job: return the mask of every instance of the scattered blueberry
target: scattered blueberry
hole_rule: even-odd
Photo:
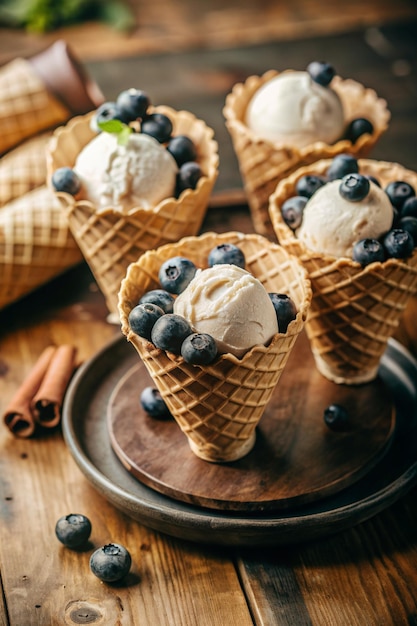
[[[360,174],[352,173],[344,176],[340,183],[339,190],[340,195],[346,200],[353,202],[358,202],[364,199],[368,195],[370,188],[370,182],[368,178]]]
[[[110,543],[96,550],[90,557],[90,568],[93,574],[103,582],[115,582],[120,580],[127,575],[131,567],[131,556],[127,549],[122,545],[114,543]]]
[[[119,110],[125,119],[129,121],[133,121],[144,118],[147,110],[150,105],[150,100],[147,94],[139,89],[131,88],[120,93],[117,99],[116,104]]]
[[[139,299],[139,304],[150,303],[154,304],[161,308],[165,313],[173,313],[173,308],[174,298],[172,294],[165,290],[161,289],[155,289],[147,292]]]
[[[326,183],[325,178],[321,176],[312,174],[310,175],[305,175],[299,178],[296,184],[296,189],[297,195],[302,196],[309,198],[321,187]]]
[[[323,417],[325,423],[331,430],[340,431],[345,429],[347,424],[349,420],[349,416],[346,408],[339,404],[330,404],[324,411]]]
[[[348,126],[346,132],[346,139],[350,140],[353,143],[355,143],[359,137],[365,134],[372,134],[374,129],[373,124],[368,119],[364,118],[356,118],[351,121]]]
[[[245,255],[239,247],[231,243],[224,243],[218,245],[209,252],[208,259],[208,265],[211,267],[217,264],[233,264],[245,270]]]
[[[181,347],[181,355],[187,363],[194,365],[206,365],[212,362],[217,357],[217,347],[215,341],[211,335],[204,333],[193,333],[185,338]]]
[[[370,263],[377,262],[383,262],[385,259],[385,251],[381,242],[375,239],[367,238],[355,243],[353,247],[353,260],[359,263],[363,266],[369,265]]]
[[[144,118],[141,124],[141,132],[151,136],[161,143],[165,143],[170,140],[173,128],[171,120],[166,115],[159,113],[152,113]]]
[[[61,167],[54,171],[51,178],[51,181],[55,191],[68,193],[72,195],[76,195],[80,191],[81,183],[76,173],[69,167]]]
[[[128,319],[131,330],[136,334],[150,341],[152,330],[157,320],[165,314],[164,310],[152,302],[147,302],[139,304],[132,309],[129,314]]]
[[[282,217],[287,226],[293,230],[295,230],[301,225],[303,217],[304,208],[307,202],[308,198],[305,196],[293,196],[284,202],[281,208]]]
[[[344,153],[334,156],[326,174],[329,181],[343,178],[346,175],[352,173],[359,173],[359,167],[357,159],[351,155]]]
[[[192,328],[188,321],[182,316],[173,313],[171,314],[165,314],[157,320],[152,330],[151,337],[152,343],[158,348],[162,350],[171,352],[178,355],[181,354],[181,346],[186,337],[193,332]]]
[[[372,182],[377,186],[381,188],[381,184],[379,180],[375,177],[371,175],[366,175],[366,176],[370,182]]]
[[[415,196],[415,191],[413,187],[408,183],[404,181],[394,181],[389,183],[385,189],[386,192],[393,206],[401,211],[404,204],[408,199]]]
[[[413,239],[414,245],[417,245],[417,218],[412,216],[406,216],[400,218],[398,224],[398,228],[409,232]]]
[[[152,417],[158,419],[164,419],[170,417],[171,415],[169,410],[159,391],[156,387],[149,386],[144,388],[140,396],[140,403],[145,412]]]
[[[329,85],[335,75],[335,70],[330,64],[325,62],[313,61],[308,65],[307,70],[311,77],[313,81],[323,86]]]
[[[414,242],[412,237],[408,231],[396,228],[389,231],[383,238],[383,244],[386,251],[386,255],[389,257],[402,259],[409,257],[412,253],[414,246]]]
[[[407,198],[401,208],[401,217],[411,216],[412,217],[416,217],[417,219],[417,197],[415,196],[414,196]]]
[[[98,107],[94,115],[94,120],[97,125],[106,122],[114,120],[118,120],[122,122],[127,124],[130,120],[124,115],[115,102],[106,102]]]
[[[191,161],[195,161],[197,157],[197,151],[193,141],[189,137],[182,135],[178,135],[172,138],[168,141],[167,149],[176,161],[178,166],[181,167],[185,163]]]
[[[92,528],[90,520],[85,515],[79,514],[70,514],[60,518],[57,522],[55,528],[55,534],[59,541],[68,548],[76,548],[86,544],[90,536]]]
[[[291,298],[287,294],[277,293],[268,293],[269,296],[275,309],[278,325],[278,329],[280,333],[285,333],[287,329],[289,323],[296,318],[297,310],[295,304]]]
[[[172,294],[179,294],[184,290],[194,277],[197,268],[193,262],[185,257],[177,256],[166,260],[161,266],[159,272],[159,281],[163,289]]]
[[[186,189],[195,189],[199,180],[202,175],[202,171],[200,166],[197,162],[193,161],[188,161],[181,166],[177,176],[176,191],[176,195],[178,196]]]

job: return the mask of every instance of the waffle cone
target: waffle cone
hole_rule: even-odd
[[[304,270],[296,258],[290,256],[279,246],[258,235],[248,235],[233,232],[221,234],[206,233],[200,237],[188,237],[173,245],[168,244],[156,250],[147,252],[135,263],[130,266],[121,287],[119,298],[119,309],[123,332],[136,349],[179,426],[186,436],[193,452],[202,459],[214,462],[224,462],[236,460],[249,452],[255,441],[255,429],[278,382],[292,348],[303,327],[311,297],[311,289]],[[206,267],[209,251],[221,242],[233,242],[242,249],[246,258],[246,268],[264,284],[267,291],[285,292],[293,298],[298,310],[297,318],[289,324],[287,332],[275,335],[269,346],[255,346],[240,359],[230,354],[223,354],[208,366],[191,366],[180,357],[161,350],[139,337],[130,330],[127,316],[145,292],[159,286],[158,272],[162,262],[173,256],[182,255],[192,260],[200,268]]]
[[[218,174],[218,155],[217,144],[213,138],[213,131],[202,121],[185,111],[177,111],[161,105],[154,110],[168,115],[174,124],[173,134],[185,134],[193,140],[198,150],[198,160],[204,173],[195,190],[187,189],[177,200],[173,197],[165,199],[152,209],[134,208],[125,214],[115,209],[99,209],[87,200],[78,200],[68,194],[57,194],[68,218],[70,228],[106,299],[107,305],[112,314],[117,314],[118,293],[128,265],[136,260],[147,250],[178,240],[183,237],[197,234],[204,219],[211,193]],[[91,115],[75,117],[68,124],[55,132],[48,149],[48,167],[49,173],[63,166],[73,166],[79,151],[95,136],[90,127]]]
[[[42,186],[0,208],[0,309],[9,304],[81,261],[82,257],[75,241],[70,233],[66,219],[55,197],[47,187]]]
[[[385,99],[379,98],[374,90],[366,88],[353,80],[344,80],[336,76],[332,82],[332,88],[338,93],[344,107],[346,123],[357,117],[364,117],[370,120],[374,127],[373,135],[365,134],[354,143],[345,139],[330,145],[320,142],[314,143],[300,149],[294,146],[270,142],[256,137],[245,124],[245,115],[248,104],[255,93],[262,85],[279,74],[272,69],[261,76],[250,76],[245,83],[236,84],[226,98],[223,112],[237,158],[255,230],[261,234],[275,237],[268,213],[269,196],[273,193],[279,181],[301,167],[322,159],[330,158],[339,153],[348,152],[358,158],[367,156],[388,126],[390,116]]]
[[[380,360],[386,348],[388,339],[394,335],[409,299],[417,293],[417,249],[409,259],[401,260],[392,258],[382,263],[373,263],[363,268],[358,264],[349,259],[325,256],[307,249],[294,235],[282,218],[280,208],[285,200],[295,194],[296,181],[302,176],[310,173],[325,174],[332,159],[328,159],[300,169],[279,183],[270,200],[269,210],[272,224],[279,242],[289,253],[297,256],[307,270],[312,285],[313,297],[306,327],[307,332],[318,369],[324,376],[337,383],[358,384],[370,381],[377,376]],[[367,159],[359,159],[360,173],[376,176],[384,188],[390,181],[401,180],[409,182],[417,190],[417,174],[398,164]]]

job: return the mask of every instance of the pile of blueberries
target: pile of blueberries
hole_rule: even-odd
[[[177,174],[175,195],[177,199],[185,189],[195,189],[203,173],[197,160],[197,149],[192,139],[185,135],[172,135],[173,129],[173,123],[167,115],[157,112],[149,113],[151,102],[149,96],[142,90],[131,88],[121,92],[115,102],[105,102],[95,112],[93,123],[98,132],[102,129],[112,132],[110,123],[106,129],[106,124],[115,120],[128,127],[134,132],[139,132],[149,135],[165,146],[176,162],[179,169]],[[60,167],[53,173],[51,181],[55,191],[76,195],[81,190],[81,182],[72,168],[68,167]]]
[[[393,207],[394,217],[392,228],[379,239],[366,238],[354,244],[352,258],[362,266],[366,266],[373,262],[382,262],[389,258],[405,259],[410,256],[417,245],[417,200],[416,191],[407,181],[392,181],[384,189]],[[311,174],[300,177],[296,184],[296,195],[289,198],[282,204],[281,209],[282,219],[294,232],[301,226],[304,208],[306,204],[316,191],[328,182],[340,179],[339,192],[343,198],[353,203],[362,201],[368,194],[371,182],[381,187],[380,182],[374,177],[359,174],[359,165],[356,158],[348,154],[341,154],[334,157],[327,171],[323,176]]]

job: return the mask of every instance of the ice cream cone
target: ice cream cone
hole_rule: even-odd
[[[67,221],[57,200],[47,187],[42,186],[3,206],[0,210],[0,309],[23,296],[82,260],[82,255],[68,228]]]
[[[251,76],[243,83],[236,84],[227,96],[223,112],[237,158],[255,230],[261,234],[275,237],[268,213],[268,202],[279,181],[301,167],[321,159],[330,158],[339,153],[348,152],[358,157],[366,157],[380,137],[387,129],[390,116],[385,100],[379,98],[374,90],[366,88],[353,80],[344,80],[337,76],[333,79],[331,86],[338,94],[344,107],[346,122],[358,117],[365,117],[372,122],[374,129],[372,135],[364,134],[353,144],[350,140],[343,139],[330,146],[320,141],[302,148],[289,145],[274,143],[257,138],[245,124],[245,115],[248,104],[255,93],[261,86],[279,74],[276,70],[271,70],[260,76]]]
[[[186,189],[177,200],[173,197],[165,199],[152,209],[133,208],[126,215],[115,209],[99,209],[89,201],[76,199],[68,194],[58,193],[58,197],[67,215],[70,228],[104,295],[110,312],[117,315],[118,294],[121,282],[130,263],[135,261],[147,250],[175,241],[185,236],[197,234],[203,221],[211,193],[218,174],[218,148],[211,129],[202,121],[187,111],[175,111],[169,107],[159,106],[154,110],[168,115],[173,123],[173,134],[184,134],[191,138],[197,147],[198,159],[204,174],[199,181],[195,190]],[[50,174],[58,168],[65,166],[72,167],[81,149],[93,138],[94,134],[90,127],[91,115],[77,117],[55,132],[48,149],[48,169]]]
[[[337,383],[356,384],[369,382],[377,376],[380,360],[386,348],[388,339],[394,335],[408,301],[417,291],[417,250],[415,249],[411,257],[404,260],[392,258],[363,267],[349,259],[332,257],[308,250],[282,219],[280,208],[285,200],[295,194],[295,183],[302,175],[314,173],[324,175],[332,160],[328,159],[300,169],[279,183],[270,200],[269,210],[272,224],[279,242],[288,252],[297,256],[307,270],[312,285],[313,297],[305,329],[310,340],[317,367],[324,376]],[[390,181],[399,180],[408,182],[417,190],[417,174],[398,164],[359,158],[360,173],[376,177],[384,188]]]
[[[130,266],[121,287],[119,298],[119,309],[123,333],[135,347],[175,419],[187,438],[193,452],[202,459],[214,462],[225,462],[237,460],[248,453],[255,443],[256,427],[278,382],[292,348],[303,327],[311,297],[311,289],[304,270],[296,258],[290,256],[279,246],[258,235],[248,235],[232,232],[222,234],[206,233],[199,237],[189,237],[146,253],[135,263]],[[209,251],[221,242],[233,243],[241,248],[246,258],[246,268],[263,283],[268,292],[285,292],[295,301],[298,311],[296,319],[290,323],[285,334],[276,334],[268,346],[255,346],[240,359],[230,354],[223,354],[208,366],[191,366],[180,357],[156,348],[130,330],[128,317],[131,310],[145,292],[159,286],[158,272],[162,262],[176,255],[186,256],[199,267],[206,267]]]

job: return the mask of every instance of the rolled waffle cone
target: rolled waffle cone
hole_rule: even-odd
[[[307,270],[312,285],[313,297],[305,329],[310,340],[317,367],[324,376],[337,383],[358,384],[369,382],[377,376],[380,360],[386,348],[388,339],[394,335],[408,301],[417,293],[417,249],[409,259],[402,260],[391,258],[382,263],[373,263],[363,268],[350,259],[327,256],[308,250],[283,221],[280,208],[286,199],[296,194],[295,189],[296,181],[305,174],[324,174],[332,160],[328,159],[300,169],[280,182],[270,200],[269,210],[272,224],[279,242],[288,252],[297,256]],[[359,159],[360,173],[376,176],[384,188],[390,181],[401,180],[408,182],[417,190],[417,174],[398,164],[367,159]]]
[[[333,80],[330,86],[338,93],[344,107],[346,123],[357,117],[364,117],[370,120],[375,128],[372,135],[364,134],[353,144],[348,139],[341,140],[332,145],[320,141],[302,148],[281,143],[273,143],[256,137],[245,124],[245,115],[248,104],[255,93],[261,86],[279,74],[276,70],[271,70],[260,76],[251,76],[243,83],[236,84],[226,98],[223,112],[237,158],[255,230],[261,234],[274,237],[274,232],[269,218],[268,209],[269,196],[273,193],[279,181],[301,167],[321,159],[330,158],[339,153],[348,152],[358,158],[367,156],[381,136],[387,129],[390,117],[386,101],[378,97],[374,90],[366,88],[359,83],[349,79],[344,80],[337,76]]]
[[[222,234],[206,233],[200,237],[188,237],[175,244],[170,244],[144,254],[137,262],[130,265],[119,294],[119,309],[123,333],[135,347],[180,428],[187,437],[192,451],[202,459],[214,462],[234,461],[247,454],[255,443],[256,427],[277,384],[295,342],[303,327],[311,297],[311,289],[301,264],[281,247],[258,235],[248,235],[232,232]],[[222,242],[229,242],[239,246],[245,254],[247,269],[262,282],[268,292],[285,292],[294,300],[298,311],[296,319],[290,323],[286,333],[276,334],[268,346],[255,346],[240,359],[230,354],[221,355],[211,365],[195,366],[185,363],[183,358],[157,348],[131,331],[128,322],[129,313],[144,293],[159,286],[158,271],[164,261],[176,255],[186,256],[201,268],[207,267],[207,258],[210,250]]]
[[[197,148],[197,158],[204,174],[200,179],[195,190],[186,189],[178,199],[171,197],[162,201],[152,209],[134,208],[125,214],[113,208],[99,209],[91,202],[63,193],[56,194],[66,212],[70,228],[106,299],[107,306],[112,314],[118,315],[118,294],[121,282],[130,263],[135,261],[147,250],[178,240],[183,237],[197,234],[204,219],[211,193],[218,174],[218,148],[211,128],[187,111],[177,111],[160,105],[153,110],[168,115],[173,123],[173,135],[184,134],[193,140]],[[58,168],[65,166],[72,167],[80,150],[96,135],[90,128],[91,115],[75,117],[65,126],[56,130],[50,143],[47,158],[49,175]]]
[[[68,228],[67,221],[57,200],[47,187],[43,186],[36,189],[0,208],[0,309],[43,284],[82,260],[82,255]]]

